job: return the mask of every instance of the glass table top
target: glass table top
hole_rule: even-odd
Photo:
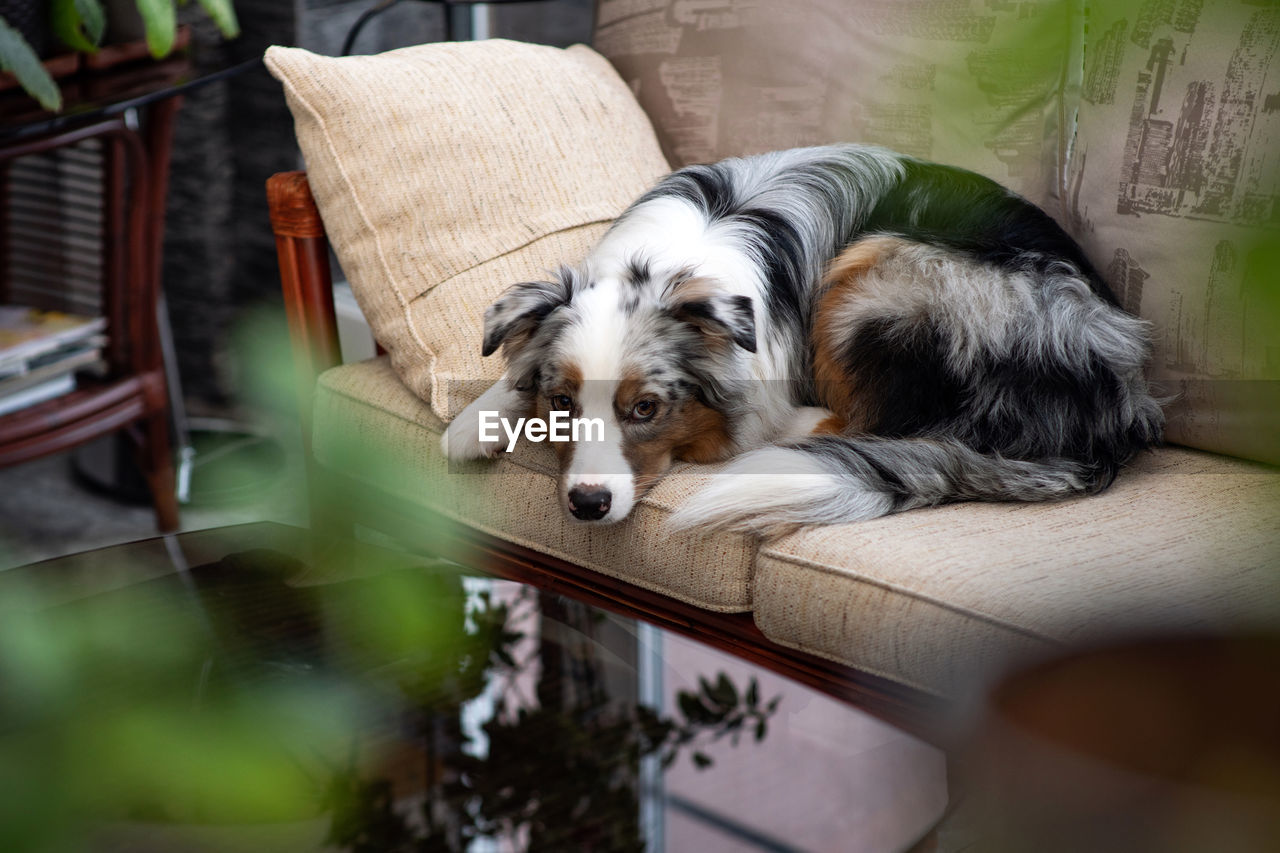
[[[821,693],[680,635],[524,584],[480,575],[451,564],[370,546],[354,546],[334,560],[311,548],[305,531],[273,524],[252,524],[147,540],[0,572],[0,849],[421,850],[906,850],[932,826],[946,806],[945,759],[936,749]]]
[[[262,64],[260,52],[238,47],[229,47],[224,55],[213,61],[197,62],[191,51],[175,53],[165,60],[132,62],[108,70],[92,71],[83,70],[57,81],[63,95],[63,109],[56,113],[47,112],[17,88],[0,93],[0,145],[46,135],[97,119],[110,117],[241,73]]]

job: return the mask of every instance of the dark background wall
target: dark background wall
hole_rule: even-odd
[[[231,80],[203,87],[187,96],[176,126],[165,241],[164,284],[174,331],[185,398],[194,413],[217,414],[235,412],[244,369],[232,344],[234,327],[247,311],[280,303],[274,243],[268,221],[263,184],[272,173],[302,166],[293,134],[293,126],[279,84],[259,66]],[[240,0],[236,6],[243,34],[226,44],[194,3],[182,8],[181,17],[193,26],[198,62],[212,67],[238,57],[258,56],[270,44],[290,44],[328,55],[337,55],[352,24],[377,0]],[[489,6],[490,36],[563,46],[590,40],[593,0],[551,0]],[[435,3],[403,2],[371,20],[361,32],[352,52],[371,53],[445,38],[445,20],[442,8]]]

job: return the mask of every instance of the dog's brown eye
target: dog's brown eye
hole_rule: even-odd
[[[634,404],[631,414],[633,419],[641,421],[651,419],[657,411],[657,403],[652,400],[644,400]]]
[[[553,395],[550,399],[550,403],[554,409],[568,411],[572,409],[573,403],[572,399],[566,395],[561,394],[559,395]]]

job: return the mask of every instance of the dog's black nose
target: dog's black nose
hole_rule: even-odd
[[[568,496],[570,509],[574,516],[582,520],[594,521],[602,518],[609,512],[611,505],[611,494],[609,490],[598,486],[589,485],[585,486],[577,486],[571,489]]]

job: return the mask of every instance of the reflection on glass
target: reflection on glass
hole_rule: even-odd
[[[274,550],[247,550],[190,570],[69,603],[56,603],[38,591],[6,588],[0,608],[0,850],[73,849],[128,826],[294,823],[312,828],[315,845],[357,851],[500,849],[644,850],[642,761],[710,767],[709,744],[749,744],[766,738],[781,697],[762,698],[758,679],[708,671],[665,712],[638,700],[636,622],[521,584],[468,577],[445,563],[398,567],[372,548],[348,562],[344,579],[323,578],[312,566]]]

